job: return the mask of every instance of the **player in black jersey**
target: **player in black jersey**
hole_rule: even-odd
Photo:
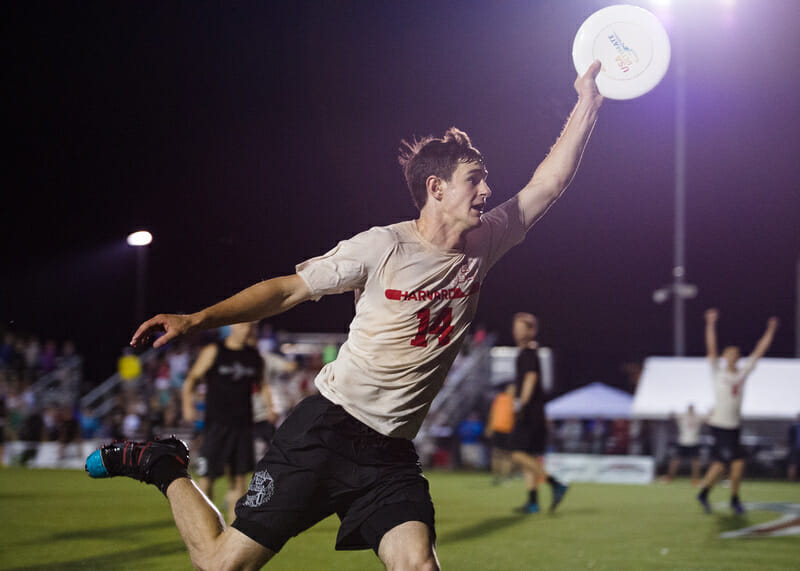
[[[227,472],[229,477],[229,487],[225,497],[229,521],[233,521],[235,503],[247,490],[246,475],[254,469],[253,421],[251,396],[253,385],[261,385],[264,372],[264,361],[257,350],[246,343],[253,327],[250,323],[231,325],[230,333],[223,341],[210,344],[203,348],[188,374],[182,390],[184,420],[191,423],[194,419],[193,394],[198,383],[204,381],[207,387],[206,394],[205,432],[198,471],[200,475],[198,482],[201,490],[212,500],[214,480]]]
[[[510,439],[510,448],[512,452],[512,461],[522,468],[528,492],[527,502],[516,510],[525,513],[539,513],[538,485],[541,480],[545,480],[551,485],[552,493],[550,512],[561,502],[568,488],[545,471],[541,459],[545,454],[547,435],[545,411],[545,396],[541,381],[537,344],[535,340],[538,330],[538,323],[534,315],[527,313],[516,313],[513,320],[512,333],[520,350],[516,361],[515,403],[516,419]]]

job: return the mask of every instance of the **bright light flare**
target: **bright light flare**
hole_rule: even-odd
[[[136,231],[127,236],[127,243],[132,246],[144,246],[149,245],[152,241],[152,235],[147,231]]]

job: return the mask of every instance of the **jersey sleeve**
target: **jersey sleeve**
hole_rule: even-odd
[[[539,373],[539,361],[537,353],[534,349],[525,349],[521,355],[520,364],[520,372],[523,376],[530,372]]]
[[[372,228],[338,244],[326,254],[304,261],[296,266],[296,272],[305,281],[315,301],[326,295],[342,293],[349,291],[363,289],[370,271],[377,266],[378,261],[394,241],[392,233],[385,228]]]
[[[525,222],[516,197],[513,197],[485,214],[481,218],[482,225],[480,234],[480,239],[487,241],[487,256],[488,268],[492,267],[506,252],[521,242],[525,237],[528,227]]]

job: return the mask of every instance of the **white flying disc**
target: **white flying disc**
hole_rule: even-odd
[[[614,5],[602,9],[589,16],[580,27],[574,39],[572,55],[576,71],[582,76],[593,61],[600,60],[602,68],[596,79],[598,89],[604,97],[621,100],[635,98],[648,92],[658,84],[668,69],[671,51],[669,37],[659,20],[651,13],[643,8],[631,5]]]

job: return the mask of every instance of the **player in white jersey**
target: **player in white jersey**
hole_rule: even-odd
[[[191,315],[159,315],[140,325],[131,342],[140,346],[156,332],[165,332],[154,344],[157,348],[180,336],[229,323],[258,320],[286,311],[299,303],[330,294],[355,291],[357,303],[349,334],[336,359],[319,373],[316,382],[321,394],[303,400],[276,432],[269,450],[257,466],[247,494],[238,501],[234,525],[226,528],[218,513],[189,477],[184,466],[189,451],[177,440],[113,444],[100,449],[87,458],[87,470],[92,477],[124,475],[156,485],[167,496],[177,525],[195,566],[214,569],[252,569],[262,567],[290,538],[335,512],[341,520],[336,549],[373,549],[388,569],[437,569],[433,505],[411,441],[440,388],[475,315],[480,287],[489,269],[547,211],[571,182],[595,122],[602,99],[594,82],[601,65],[597,61],[574,83],[579,98],[558,140],[525,187],[507,202],[484,214],[490,192],[483,158],[464,133],[452,127],[442,139],[428,138],[408,144],[400,159],[411,194],[420,212],[418,219],[369,230],[342,242],[327,254],[299,264],[295,274],[263,281],[207,309]]]
[[[745,513],[739,498],[739,491],[745,465],[745,456],[739,442],[741,418],[741,410],[745,381],[755,367],[757,362],[766,352],[771,344],[779,322],[775,316],[768,320],[765,332],[742,367],[737,366],[741,356],[739,347],[729,346],[724,349],[720,358],[718,351],[716,325],[719,315],[718,309],[708,309],[705,314],[705,339],[708,358],[711,368],[715,398],[715,404],[708,421],[714,440],[712,451],[712,463],[709,467],[701,484],[702,488],[697,498],[706,512],[711,513],[708,494],[725,470],[727,464],[730,468],[731,496],[730,505],[736,514]]]
[[[700,466],[700,459],[699,454],[702,425],[708,419],[696,414],[694,405],[690,403],[685,413],[674,415],[673,418],[678,428],[678,444],[677,449],[670,461],[667,475],[663,481],[668,482],[674,479],[680,467],[681,459],[688,459],[691,467],[691,481],[694,486],[699,482]]]

